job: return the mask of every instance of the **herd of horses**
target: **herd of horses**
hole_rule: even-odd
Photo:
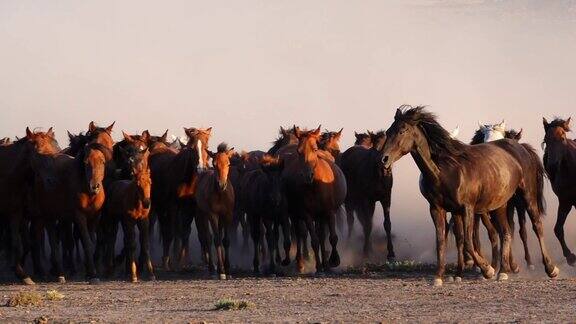
[[[68,133],[70,145],[61,150],[51,128],[44,132],[27,129],[25,136],[12,142],[8,137],[0,141],[0,246],[3,256],[18,279],[25,284],[35,283],[24,268],[30,254],[35,277],[45,278],[46,238],[49,245],[50,276],[64,283],[67,274],[74,273],[79,260],[83,262],[87,279],[92,283],[98,282],[100,276],[113,276],[116,266],[123,264],[129,280],[136,282],[145,272],[150,280],[156,279],[150,250],[152,229],[158,226],[162,248],[162,267],[166,270],[180,269],[187,261],[194,222],[203,260],[210,271],[225,280],[230,271],[230,244],[243,244],[245,254],[252,239],[253,272],[260,273],[262,256],[266,258],[266,273],[275,274],[279,263],[284,266],[290,265],[294,246],[297,269],[303,271],[311,244],[316,272],[329,271],[340,264],[338,249],[339,234],[351,236],[356,219],[363,229],[365,257],[371,253],[371,235],[376,202],[383,207],[388,259],[395,259],[391,230],[390,212],[393,164],[409,152],[421,172],[420,191],[430,205],[430,213],[436,229],[437,268],[433,285],[441,285],[444,279],[446,243],[450,229],[455,235],[458,257],[455,279],[460,281],[466,266],[477,265],[485,278],[493,278],[498,268],[498,279],[503,280],[520,269],[511,252],[515,210],[517,215],[527,266],[534,268],[527,245],[525,220],[527,213],[539,244],[545,271],[552,278],[560,274],[545,246],[542,219],[545,209],[543,188],[546,175],[559,201],[558,218],[554,230],[569,265],[576,263],[576,257],[566,245],[563,228],[567,215],[576,202],[576,142],[566,137],[571,119],[544,120],[543,163],[529,144],[520,143],[522,131],[506,130],[505,124],[481,125],[469,146],[438,124],[436,116],[422,107],[402,106],[396,110],[393,122],[387,131],[355,133],[355,145],[341,153],[339,142],[343,131],[304,130],[296,126],[289,129],[281,128],[278,137],[267,151],[236,152],[223,142],[212,152],[209,145],[212,129],[184,128],[187,140],[168,141],[167,132],[155,137],[145,130],[140,134],[123,134],[123,139],[115,144],[111,136],[114,125],[99,127],[91,122],[86,132],[75,135]],[[492,247],[492,259],[489,263],[482,253],[479,235],[480,222],[486,227]],[[115,255],[119,226],[124,240],[120,254]]]

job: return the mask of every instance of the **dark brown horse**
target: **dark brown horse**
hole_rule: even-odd
[[[187,251],[191,225],[195,212],[195,199],[198,174],[208,167],[208,155],[207,151],[208,143],[211,132],[211,128],[206,129],[184,128],[188,139],[187,145],[179,151],[175,150],[160,142],[150,146],[150,156],[149,160],[153,184],[152,191],[152,201],[153,211],[158,217],[163,244],[163,265],[165,269],[170,269],[170,249],[175,242],[174,249],[178,259],[175,265],[180,266],[180,260],[184,260]]]
[[[355,145],[360,145],[366,147],[364,148],[368,148],[372,147],[372,144],[370,135],[367,133],[360,133],[354,132],[355,138],[354,146]]]
[[[395,259],[392,240],[390,216],[391,194],[393,182],[392,173],[387,170],[382,162],[382,148],[386,138],[385,133],[381,131],[376,133],[370,133],[370,143],[375,143],[370,148],[360,145],[356,145],[348,149],[342,154],[340,166],[346,177],[347,193],[345,204],[348,222],[348,239],[352,235],[355,213],[364,231],[364,256],[368,257],[371,250],[371,243],[370,238],[372,230],[373,218],[376,202],[381,202],[384,214],[384,227],[387,237],[388,260]]]
[[[281,160],[270,155],[264,155],[261,159],[260,164],[261,168],[256,168],[243,174],[240,184],[241,192],[235,196],[240,200],[248,219],[247,221],[250,225],[252,238],[254,245],[254,249],[253,268],[255,273],[260,273],[260,245],[262,241],[262,236],[265,235],[268,247],[269,265],[267,272],[273,275],[276,275],[276,259],[279,255],[278,241],[280,225],[283,231],[285,257],[281,264],[286,265],[290,264],[290,249],[291,245],[289,217],[286,211],[286,202],[283,196],[281,178],[282,164]]]
[[[303,270],[302,246],[304,234],[303,223],[307,228],[315,254],[316,270],[320,272],[339,265],[340,259],[337,249],[338,238],[336,230],[336,221],[335,214],[344,201],[346,194],[346,181],[340,168],[333,162],[333,157],[324,151],[318,149],[318,142],[320,138],[320,128],[310,131],[302,131],[294,126],[293,131],[299,142],[295,152],[278,152],[283,160],[284,166],[282,173],[282,180],[293,225],[297,227],[297,259],[299,271]],[[329,240],[332,247],[332,251],[329,259],[325,248],[326,230],[329,229]]]
[[[102,144],[96,142],[92,142],[85,145],[83,149],[73,158],[68,155],[56,152],[48,154],[36,154],[34,158],[39,163],[35,163],[35,175],[33,201],[35,207],[33,212],[32,227],[36,243],[40,242],[45,227],[48,231],[52,253],[53,271],[62,282],[64,277],[58,256],[59,252],[59,241],[54,236],[57,224],[73,223],[78,229],[84,250],[84,257],[86,264],[86,275],[91,282],[98,282],[94,264],[94,249],[90,231],[94,231],[105,199],[104,186],[106,163],[112,159],[112,151]],[[35,264],[39,264],[39,246],[36,244],[33,253]],[[47,185],[47,179],[55,179],[53,185]]]
[[[11,144],[0,145],[0,218],[1,222],[7,229],[6,234],[9,239],[9,247],[7,251],[11,258],[9,263],[18,279],[25,284],[35,284],[24,269],[25,245],[27,244],[28,226],[24,216],[27,211],[27,202],[32,184],[29,180],[34,177],[34,168],[33,155],[38,154],[48,154],[60,150],[55,139],[52,127],[46,132],[32,132],[27,128],[25,137]],[[44,177],[47,185],[54,186],[54,178]]]
[[[209,170],[200,174],[198,179],[196,196],[196,200],[198,208],[198,218],[200,222],[204,224],[209,223],[211,229],[217,257],[217,269],[220,279],[225,279],[230,272],[230,261],[229,257],[230,237],[230,233],[232,225],[235,195],[234,194],[234,189],[228,177],[230,164],[230,158],[233,153],[233,148],[229,149],[225,143],[221,143],[218,147],[216,153],[208,152],[213,162],[214,169]],[[199,233],[201,240],[209,235]],[[208,254],[211,255],[211,250],[208,246]],[[203,245],[210,244],[207,239]],[[212,263],[210,255],[207,262]],[[203,228],[199,228],[200,233]]]
[[[445,266],[445,236],[446,212],[451,212],[455,218],[456,226],[463,229],[465,250],[473,256],[475,263],[479,265],[485,277],[490,279],[495,273],[494,268],[473,249],[473,220],[475,214],[496,211],[503,239],[500,273],[505,274],[510,271],[509,258],[511,236],[506,213],[506,204],[516,192],[522,196],[526,202],[528,212],[532,220],[539,239],[546,273],[551,277],[556,277],[560,271],[552,262],[545,247],[543,239],[543,228],[540,216],[544,211],[543,200],[543,171],[541,165],[525,147],[514,141],[505,139],[484,144],[474,145],[466,145],[451,138],[448,132],[437,123],[436,117],[423,108],[406,106],[398,109],[393,122],[388,130],[383,155],[384,166],[390,168],[393,163],[408,153],[412,155],[423,176],[420,186],[421,192],[430,204],[430,210],[436,229],[438,267],[434,284],[442,285]],[[463,265],[459,261],[458,277],[463,270]],[[501,275],[500,279],[505,279],[508,275]]]
[[[572,266],[576,265],[576,257],[568,247],[564,237],[564,225],[567,217],[573,207],[576,206],[576,172],[576,142],[568,138],[566,133],[570,131],[570,125],[571,117],[566,120],[558,118],[550,122],[543,118],[543,123],[545,134],[543,145],[545,145],[545,150],[543,159],[546,171],[551,182],[552,188],[558,199],[559,203],[556,223],[554,229],[555,234],[561,245],[564,257],[566,258],[568,264]]]
[[[146,267],[151,281],[155,279],[150,253],[149,220],[149,213],[151,205],[151,179],[148,161],[149,152],[147,146],[143,145],[138,152],[127,152],[125,147],[118,147],[119,153],[130,156],[129,163],[132,180],[118,180],[111,183],[107,189],[107,193],[102,222],[109,224],[106,241],[108,245],[107,250],[107,264],[112,264],[117,225],[120,220],[124,235],[124,248],[126,255],[126,268],[132,282],[138,281],[135,253],[136,247],[135,227],[138,227],[139,233],[141,254],[139,263],[140,268]],[[124,138],[131,142],[128,135]]]

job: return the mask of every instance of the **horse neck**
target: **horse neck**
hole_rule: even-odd
[[[430,147],[427,139],[426,139],[422,133],[416,140],[415,147],[411,152],[411,154],[422,174],[426,178],[435,182],[439,181],[440,171],[436,163],[432,158]]]
[[[558,166],[562,160],[568,160],[572,165],[576,165],[576,143],[568,138],[563,141],[554,141],[551,143],[546,145],[545,151],[545,155],[547,155],[547,160],[550,161],[549,166]]]
[[[3,146],[0,147],[0,175],[5,174],[9,176],[19,176],[26,172],[29,168],[30,164],[30,151],[26,149],[25,144],[17,142],[12,144]]]
[[[183,182],[190,182],[194,179],[197,174],[197,170],[198,164],[193,162],[193,157],[196,149],[192,147],[186,147],[179,152],[176,156],[174,162],[176,165],[176,171],[180,172]]]

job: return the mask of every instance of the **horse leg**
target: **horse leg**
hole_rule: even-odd
[[[282,261],[282,265],[285,266],[289,265],[291,261],[290,260],[291,239],[290,230],[290,224],[289,220],[288,215],[283,212],[280,212],[280,225],[282,226],[283,240],[283,244],[285,255],[285,259]]]
[[[500,266],[498,278],[500,280],[508,280],[508,274],[512,269],[510,260],[511,246],[512,241],[511,237],[511,233],[508,221],[509,221],[507,208],[508,207],[504,206],[492,212],[491,211],[492,216],[497,219],[500,231],[500,239],[501,243],[500,256]]]
[[[39,219],[34,219],[31,223],[31,230],[30,228],[33,243],[32,248],[32,256],[34,272],[35,276],[44,279],[45,273],[43,265],[42,254],[40,250],[42,247],[40,243],[44,234],[44,222]],[[19,258],[19,254],[14,256]],[[14,237],[18,234],[14,233]],[[17,265],[20,262],[16,261]]]
[[[382,200],[380,201],[383,209],[384,219],[384,228],[386,233],[387,241],[387,248],[388,252],[387,257],[388,261],[394,261],[395,259],[395,255],[393,246],[391,229],[390,210],[390,199],[386,199],[388,200]]]
[[[466,251],[471,254],[475,262],[482,270],[484,277],[489,278],[493,277],[495,272],[493,268],[487,263],[485,259],[478,254],[474,249],[473,242],[473,220],[475,215],[472,207],[466,207],[464,214],[455,214],[454,217],[462,217],[465,237],[464,238],[464,243]]]
[[[122,224],[124,235],[124,247],[126,251],[126,271],[130,278],[131,282],[135,283],[138,282],[137,270],[135,258],[136,248],[135,228],[135,224],[134,220],[124,216],[124,219],[122,219]]]
[[[297,246],[297,254],[296,256],[297,266],[299,273],[303,273],[305,268],[305,258],[308,259],[304,254],[303,237],[306,237],[306,232],[307,230],[303,221],[297,218],[293,223],[295,227]]]
[[[371,241],[371,235],[373,224],[373,218],[375,206],[374,202],[368,200],[364,200],[360,206],[358,213],[358,219],[359,219],[363,229],[364,236],[363,255],[366,260],[369,256],[372,250]]]
[[[320,248],[319,243],[319,239],[317,235],[316,228],[315,230],[316,225],[321,226],[320,224],[315,224],[311,214],[306,213],[304,216],[306,221],[306,225],[311,239],[311,244],[314,251],[315,256],[316,270],[317,273],[321,273],[323,271],[319,248]]]
[[[231,229],[230,226],[225,226],[227,225],[222,224],[223,236],[222,245],[223,243],[224,255],[224,267],[225,273],[228,277],[230,274],[230,253],[229,255],[230,249],[230,233]],[[232,218],[232,215],[228,217]]]
[[[53,220],[47,224],[47,228],[49,241],[51,252],[52,275],[55,275],[60,283],[65,283],[65,278],[62,265],[62,255],[61,242],[58,233],[56,224]]]
[[[342,205],[338,207],[336,213],[335,211],[336,225],[339,232],[339,233],[343,234],[344,232],[344,216],[345,212],[343,212],[344,206]]]
[[[110,278],[114,275],[115,265],[115,251],[116,241],[118,229],[118,222],[116,217],[114,217],[114,221],[110,222],[110,228],[108,232],[108,237],[107,239],[104,258],[105,258],[105,273],[106,277]],[[126,246],[124,246],[122,250],[123,259],[122,262],[124,262],[126,257]]]
[[[557,277],[560,271],[551,260],[545,244],[543,226],[541,216],[536,203],[536,199],[533,199],[534,203],[526,203],[527,211],[530,218],[533,226],[533,230],[535,233],[539,242],[540,247],[543,261],[547,275],[551,278]]]
[[[331,213],[329,216],[329,240],[332,248],[330,257],[329,262],[329,266],[332,268],[338,267],[340,264],[340,259],[339,254],[337,248],[338,240],[339,240],[337,231],[336,230],[336,223],[335,219],[334,214]]]
[[[156,279],[152,262],[151,257],[150,245],[151,237],[150,239],[149,223],[149,218],[144,218],[138,222],[141,254],[140,259],[141,268],[146,267],[148,274],[148,279],[152,281]]]
[[[523,243],[524,251],[525,255],[525,259],[528,269],[533,270],[535,268],[532,262],[530,253],[528,245],[528,241],[526,227],[526,211],[525,206],[521,203],[517,202],[515,204],[518,217],[519,230],[519,234]]]
[[[270,251],[269,258],[269,264],[268,273],[272,275],[272,274],[276,274],[276,265],[275,252],[277,251],[276,246],[277,240],[273,222],[269,217],[264,217],[263,221],[264,223],[266,233],[265,234],[267,242],[269,253]]]
[[[86,269],[86,276],[90,283],[99,283],[95,269],[94,262],[94,249],[93,244],[88,231],[87,221],[84,215],[78,214],[75,216],[76,222],[75,222],[78,227],[79,232],[84,252],[84,256]]]
[[[345,204],[345,208],[347,220],[347,225],[348,235],[347,237],[349,241],[352,235],[354,224],[354,210],[351,203],[347,203],[349,204]]]
[[[489,217],[488,214],[484,213],[485,214],[475,214],[473,222],[474,222],[473,226],[474,226],[473,236],[473,240],[474,248],[479,255],[483,257],[484,257],[482,250],[481,243],[479,228],[480,228],[480,218],[484,218]],[[474,267],[474,261],[472,257],[469,253],[466,252],[464,256],[465,258],[465,262],[466,266],[470,268]]]
[[[445,258],[446,238],[445,234],[446,226],[446,211],[439,206],[430,205],[430,213],[436,229],[436,239],[437,261],[437,269],[434,281],[434,286],[442,286],[445,270]]]
[[[223,232],[221,227],[224,224],[220,224],[217,214],[210,213],[209,217],[212,230],[214,243],[217,257],[217,269],[219,276],[220,280],[225,280],[226,276],[224,266],[224,256],[222,244],[222,236]]]
[[[162,261],[163,267],[165,271],[171,271],[170,262],[170,249],[173,242],[175,233],[174,232],[175,227],[174,220],[175,222],[174,206],[170,210],[165,213],[163,219],[159,219],[159,226],[161,231],[162,241],[163,254]]]
[[[278,242],[280,238],[280,226],[279,222],[276,217],[273,217],[273,220],[271,220],[272,224],[273,232],[274,248],[276,259],[276,263],[278,263],[282,262],[282,258],[281,258],[279,246]]]
[[[250,219],[251,233],[254,247],[253,266],[253,272],[258,275],[260,272],[260,238],[261,234],[260,233],[261,229],[260,222],[260,215],[254,214],[250,214]]]
[[[176,264],[177,264],[178,269],[182,269],[186,265],[189,248],[189,240],[191,232],[191,227],[193,219],[190,215],[182,215],[183,219],[183,225],[181,229],[181,234],[180,238],[181,242],[180,250],[178,254],[178,259]]]
[[[250,227],[247,223],[247,219],[246,215],[243,211],[240,216],[240,222],[242,233],[242,251],[247,252],[249,248],[250,228]]]
[[[455,281],[461,281],[463,274],[465,266],[464,238],[464,228],[462,220],[460,217],[451,217],[454,221],[454,232],[458,254],[457,268],[456,272],[456,276]]]
[[[561,245],[564,257],[565,257],[569,265],[574,266],[576,262],[576,255],[574,255],[568,247],[565,240],[564,235],[564,226],[567,217],[573,205],[565,201],[560,201],[557,213],[557,218],[556,223],[554,228],[554,232]]]
[[[325,243],[326,245],[326,215],[320,214],[315,218],[319,220],[315,224],[316,233],[318,240],[319,245],[320,257],[322,264],[322,269],[327,272],[328,268],[328,258]]]
[[[492,249],[492,260],[491,265],[495,270],[498,266],[500,256],[499,249],[499,235],[498,231],[492,222],[490,215],[487,213],[482,213],[481,218],[482,222],[486,229],[487,230]]]
[[[515,229],[514,220],[514,210],[515,206],[513,203],[513,199],[512,199],[507,202],[506,209],[505,208],[508,224],[509,224],[510,238],[510,246],[514,245],[513,244],[514,236],[514,227]],[[517,273],[521,270],[515,261],[514,256],[512,249],[510,249],[509,254],[510,269],[511,269],[513,273]]]
[[[208,222],[207,217],[204,213],[199,212],[195,218],[197,229],[199,242],[200,242],[202,258],[208,268],[209,273],[212,274],[216,271],[213,263],[212,251],[211,247],[212,235],[209,226]]]

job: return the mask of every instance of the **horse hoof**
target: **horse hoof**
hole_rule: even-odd
[[[451,283],[455,282],[454,281],[454,277],[452,276],[447,276],[446,278],[446,282]]]
[[[535,266],[531,264],[529,266],[528,264],[528,268],[530,271],[534,271],[535,270]]]
[[[35,282],[29,277],[25,277],[27,278],[22,279],[22,283],[25,285],[35,285]]]
[[[57,281],[58,279],[58,283],[63,284],[67,283],[66,282],[66,280],[64,276],[58,276]]]
[[[505,273],[499,273],[498,277],[498,281],[507,281],[509,278],[507,274]]]
[[[100,282],[99,278],[92,278],[89,280],[89,284],[94,285],[100,284]]]
[[[571,254],[565,259],[567,259],[567,263],[571,266],[574,266],[576,263],[576,255],[572,254]]]
[[[494,277],[495,273],[495,269],[491,266],[489,265],[487,270],[486,271],[485,275],[484,275],[486,279],[490,279]]]
[[[338,254],[334,252],[330,258],[329,262],[329,266],[332,268],[338,267],[340,264],[340,258]]]
[[[297,269],[299,273],[304,273],[305,267],[304,263],[303,261],[299,261],[297,265]]]
[[[559,275],[560,271],[560,269],[555,266],[554,267],[553,271],[549,274],[550,279],[551,278],[555,278]]]
[[[465,263],[465,268],[471,269],[472,268],[475,266],[475,262],[472,260],[466,260]]]
[[[512,273],[517,274],[520,272],[520,267],[518,265],[514,264],[515,265],[511,265],[511,269]]]
[[[132,283],[138,283],[138,278],[136,277],[132,277],[131,280]]]
[[[226,274],[219,274],[219,279],[222,280],[226,280],[227,279]]]
[[[457,283],[461,283],[462,281],[462,277],[458,276],[455,276],[454,278],[454,282]]]
[[[443,280],[439,278],[435,278],[432,283],[433,287],[441,287],[443,284]]]

